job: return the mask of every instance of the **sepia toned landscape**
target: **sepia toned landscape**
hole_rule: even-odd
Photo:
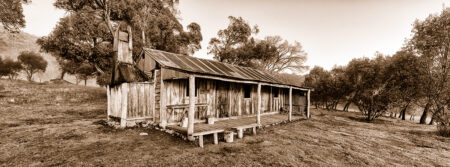
[[[450,8],[446,0],[406,0],[388,1],[366,0],[288,0],[284,1],[218,0],[0,0],[0,166],[280,166],[450,166]]]
[[[312,109],[312,119],[261,129],[256,136],[249,135],[232,143],[223,143],[212,145],[212,139],[206,138],[207,148],[198,148],[194,143],[186,142],[158,130],[143,128],[114,129],[103,125],[106,113],[106,97],[104,88],[85,87],[68,84],[31,84],[27,82],[0,80],[5,89],[1,90],[1,113],[6,113],[1,119],[0,150],[0,163],[6,166],[105,166],[120,166],[133,164],[135,166],[175,166],[179,165],[196,166],[357,166],[450,166],[450,138],[438,136],[433,125],[420,125],[416,123],[392,118],[382,118],[370,123],[364,121],[364,116],[357,112],[331,112],[320,109]],[[139,132],[146,132],[149,136],[140,136]]]

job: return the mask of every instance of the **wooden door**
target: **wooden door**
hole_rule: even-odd
[[[218,118],[222,118],[229,117],[229,105],[228,107],[229,99],[228,95],[229,83],[227,82],[222,82],[218,81],[216,85],[216,117]]]

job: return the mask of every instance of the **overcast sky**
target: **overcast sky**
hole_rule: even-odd
[[[181,21],[184,26],[192,22],[196,22],[201,26],[203,38],[201,50],[196,52],[194,56],[211,59],[212,55],[207,55],[207,48],[209,40],[216,35],[218,30],[225,28],[228,23],[227,16],[241,16],[252,25],[257,24],[261,30],[258,37],[262,38],[269,35],[278,35],[291,42],[296,41],[300,42],[308,55],[308,60],[306,64],[312,67],[316,65],[331,69],[335,64],[345,65],[353,58],[365,56],[370,57],[377,51],[387,54],[393,54],[401,47],[405,39],[409,37],[413,22],[416,18],[422,20],[430,14],[440,12],[445,4],[449,6],[450,0],[284,0],[280,1],[272,0],[180,0],[179,6]],[[26,27],[23,31],[39,36],[44,36],[49,34],[59,19],[65,15],[64,11],[55,9],[50,0],[33,0],[31,4],[23,6],[26,22]]]

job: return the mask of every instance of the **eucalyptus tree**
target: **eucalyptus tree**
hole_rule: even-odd
[[[10,32],[19,32],[19,29],[25,27],[25,21],[23,13],[23,9],[22,4],[26,4],[32,1],[30,0],[0,0],[0,22],[3,26],[3,28]]]
[[[422,21],[416,20],[413,27],[413,36],[409,43],[414,52],[420,56],[422,66],[425,70],[425,74],[423,79],[426,83],[424,87],[426,94],[425,96],[427,103],[420,121],[420,123],[425,123],[427,114],[430,110],[433,114],[432,119],[437,118],[441,120],[449,114],[449,107],[450,85],[449,81],[450,75],[450,60],[449,56],[450,52],[450,8],[445,8],[441,13],[437,14],[431,15]]]
[[[401,50],[394,54],[391,59],[387,63],[387,65],[384,76],[387,83],[386,88],[391,92],[391,96],[389,98],[393,99],[393,103],[400,106],[401,110],[400,114],[403,121],[405,118],[406,112],[408,107],[419,100],[424,95],[423,86],[424,86],[423,79],[424,74],[421,68],[421,63],[418,56],[413,53],[406,50]]]
[[[177,16],[178,11],[176,7],[178,1],[170,0],[136,0],[132,1],[122,0],[58,0],[53,4],[58,8],[68,11],[68,15],[60,20],[58,24],[50,35],[39,39],[38,42],[43,50],[63,59],[62,61],[71,61],[76,64],[84,63],[88,63],[96,69],[98,77],[103,79],[100,83],[105,83],[103,80],[109,76],[112,70],[113,60],[113,55],[112,45],[116,29],[122,29],[127,25],[131,25],[133,32],[133,56],[138,55],[141,47],[148,47],[165,51],[190,55],[201,48],[200,43],[202,39],[200,26],[196,23],[192,23],[187,26],[187,31],[185,31]]]
[[[21,64],[22,65],[27,77],[27,80],[31,82],[34,74],[40,72],[45,72],[46,68],[48,64],[46,60],[39,54],[35,52],[27,51],[22,51],[18,57],[18,60]]]
[[[284,40],[279,36],[268,36],[263,39],[258,39],[254,37],[259,31],[257,24],[252,27],[241,17],[237,17],[229,16],[229,25],[224,29],[218,31],[217,36],[210,40],[208,48],[208,53],[213,54],[215,59],[221,62],[244,66],[257,68],[275,73],[279,73],[285,71],[290,71],[296,73],[301,72],[309,67],[304,65],[307,55],[299,42],[290,43],[286,40]]]

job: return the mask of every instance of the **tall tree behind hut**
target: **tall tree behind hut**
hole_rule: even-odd
[[[53,4],[58,8],[63,9],[69,12],[68,16],[61,19],[57,26],[49,36],[40,38],[38,41],[44,51],[52,53],[52,55],[77,63],[88,63],[96,69],[99,78],[105,78],[110,75],[113,62],[112,49],[112,43],[116,29],[120,28],[120,25],[131,25],[133,34],[133,55],[138,55],[139,48],[148,47],[165,51],[190,55],[201,48],[200,43],[202,39],[199,25],[195,23],[188,24],[186,32],[177,18],[177,6],[178,1],[162,0],[151,1],[143,0],[130,1],[122,0],[113,1],[103,0],[97,0],[93,1],[89,0],[58,0]],[[104,79],[97,83],[105,84]]]
[[[301,72],[307,68],[304,64],[307,57],[306,53],[299,42],[295,42],[292,44],[278,36],[268,36],[263,39],[257,39],[251,35],[256,35],[259,31],[258,25],[254,25],[253,28],[241,17],[237,17],[229,16],[228,18],[230,22],[227,28],[218,31],[217,36],[210,40],[208,48],[208,53],[213,54],[215,59],[221,62],[262,69],[270,72],[277,73],[285,71],[296,72],[296,73]]]

